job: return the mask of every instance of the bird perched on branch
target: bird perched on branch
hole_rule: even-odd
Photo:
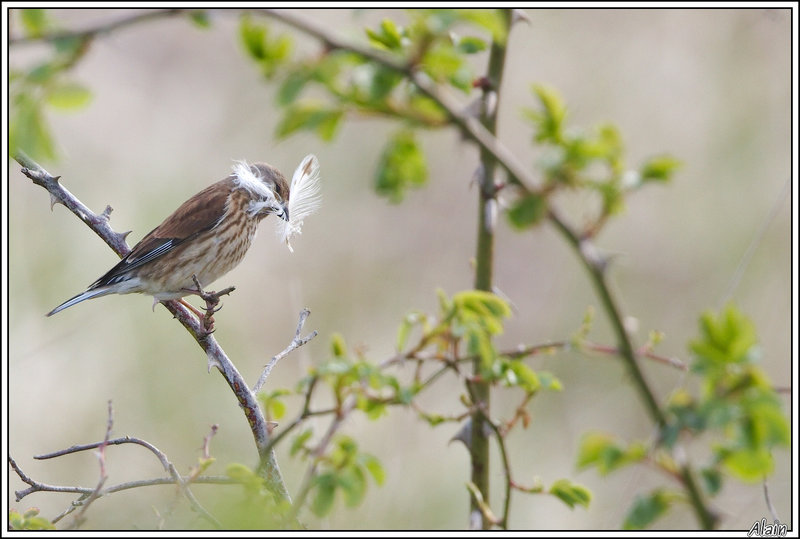
[[[319,166],[316,156],[307,155],[297,168],[289,184],[280,171],[267,164],[238,162],[229,176],[194,195],[149,233],[117,264],[80,294],[66,301],[47,314],[52,315],[85,300],[110,294],[142,293],[154,296],[154,302],[178,299],[191,294],[203,294],[199,287],[210,284],[238,265],[250,247],[260,221],[271,213],[280,218],[278,233],[291,251],[290,239],[300,233],[304,218],[316,210],[320,204],[319,189]],[[199,315],[197,310],[184,303]]]

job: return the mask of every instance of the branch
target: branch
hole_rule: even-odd
[[[97,489],[94,488],[52,485],[34,480],[27,475],[23,471],[10,455],[8,460],[11,467],[23,482],[31,486],[27,489],[15,491],[16,501],[20,501],[26,496],[35,492],[53,492],[81,494],[80,498],[72,504],[70,508],[52,522],[56,522],[79,507],[86,503],[85,499]],[[180,487],[182,483],[215,484],[237,484],[236,481],[226,476],[202,476],[192,477],[191,475],[183,476],[178,475],[177,478],[173,476],[125,482],[106,487],[98,493],[98,498],[122,491],[149,486],[154,486],[176,484]],[[195,506],[196,500],[191,504],[213,523],[219,524],[214,517],[209,514],[199,504]]]
[[[74,445],[65,449],[42,455],[34,456],[36,460],[45,460],[92,449],[99,448],[98,456],[100,460],[101,474],[101,480],[94,489],[85,489],[78,487],[55,487],[36,482],[25,476],[11,459],[12,466],[21,478],[32,487],[22,491],[16,491],[17,501],[34,492],[45,490],[61,492],[77,492],[84,495],[69,510],[59,516],[59,520],[82,505],[82,511],[76,518],[76,526],[91,503],[96,499],[115,491],[130,488],[129,483],[124,483],[108,489],[102,488],[107,478],[105,470],[105,448],[112,445],[119,445],[129,443],[140,445],[146,448],[156,456],[165,470],[170,474],[170,482],[175,483],[190,503],[192,507],[219,528],[220,523],[200,504],[189,489],[188,484],[194,478],[191,474],[188,481],[183,479],[166,455],[151,443],[141,439],[127,436],[110,440],[110,434],[113,423],[113,411],[111,401],[108,402],[109,417],[107,425],[106,435],[103,441],[86,444]],[[204,438],[204,447],[207,459],[208,444],[210,437],[217,431],[214,425],[212,433]],[[161,483],[134,482],[141,486]]]
[[[37,36],[29,36],[13,38],[9,39],[8,44],[10,46],[44,42],[53,42],[71,39],[92,39],[101,34],[106,34],[121,28],[149,21],[154,19],[170,17],[190,12],[196,10],[180,9],[166,9],[135,14],[113,22],[100,25],[90,28],[82,30],[70,31],[59,31]]]
[[[306,307],[301,311],[294,338],[288,346],[281,352],[273,357],[267,365],[258,380],[252,391],[257,394],[263,386],[276,363],[285,357],[294,350],[304,345],[317,336],[318,332],[315,330],[304,338],[300,338],[300,334],[307,318],[311,312]]]
[[[319,40],[331,49],[340,49],[355,53],[373,62],[404,75],[426,95],[438,104],[463,133],[467,137],[492,155],[499,165],[506,169],[512,181],[530,192],[534,192],[534,186],[538,183],[530,172],[519,164],[514,154],[476,118],[462,111],[462,107],[449,96],[442,92],[436,84],[432,81],[413,64],[404,62],[375,49],[342,39],[323,26],[306,19],[294,15],[286,10],[268,9],[254,10],[263,13]]]
[[[85,499],[83,503],[80,511],[75,517],[73,525],[74,528],[78,529],[85,519],[84,516],[90,505],[101,496],[102,489],[108,477],[105,464],[105,452],[113,425],[113,412],[112,401],[108,400],[108,416],[106,430],[104,440],[99,445],[99,450],[97,454],[100,470],[100,477],[97,485]]]
[[[201,322],[191,314],[189,310],[176,300],[161,302],[165,307],[189,332],[207,355],[209,370],[213,366],[217,367],[236,396],[247,418],[259,455],[259,470],[265,478],[270,489],[282,499],[290,501],[290,497],[285,485],[274,454],[271,448],[268,424],[255,396],[242,376],[217,342],[215,338],[205,330]],[[59,177],[54,177],[21,151],[13,157],[23,167],[21,171],[35,183],[45,188],[51,195],[51,204],[61,203],[80,218],[120,256],[124,256],[131,251],[124,239],[127,234],[120,234],[113,231],[108,223],[109,209],[100,216],[92,212],[58,182]]]

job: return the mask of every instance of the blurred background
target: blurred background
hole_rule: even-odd
[[[159,20],[99,36],[72,75],[95,93],[91,105],[77,113],[49,115],[61,160],[41,164],[95,212],[112,205],[111,225],[135,243],[189,196],[229,173],[233,160],[266,161],[290,175],[305,154],[315,153],[321,163],[323,207],[308,219],[290,254],[266,221],[245,261],[213,287],[237,286],[217,317],[217,339],[247,379],[255,382],[264,364],[291,341],[300,308],[312,310],[305,330],[319,330],[320,336],[276,366],[267,388],[293,387],[309,367],[327,358],[331,334],[338,332],[376,362],[391,356],[400,319],[411,309],[437,310],[436,288],[451,294],[471,287],[475,229],[477,151],[451,130],[421,133],[431,182],[395,206],[375,195],[370,184],[383,146],[396,124],[371,118],[349,117],[331,144],[306,133],[276,141],[275,86],[265,82],[241,48],[236,11],[212,13],[210,28],[203,30],[182,19]],[[651,329],[666,334],[659,353],[688,361],[687,342],[696,335],[699,313],[723,307],[744,254],[771,214],[775,214],[732,293],[733,301],[756,322],[766,371],[777,386],[791,385],[790,268],[791,20],[789,10],[566,10],[528,10],[530,24],[520,23],[511,31],[498,134],[525,165],[533,166],[532,131],[519,112],[535,104],[531,83],[551,84],[566,98],[572,125],[588,127],[607,120],[621,129],[631,168],[653,155],[668,152],[685,163],[672,184],[646,188],[629,199],[627,211],[598,237],[599,247],[616,254],[612,278],[623,312],[637,320],[636,342],[643,343]],[[98,477],[97,461],[89,452],[41,462],[31,456],[103,438],[109,398],[114,403],[114,435],[142,437],[163,450],[182,473],[196,463],[204,437],[214,422],[221,426],[210,447],[217,462],[208,472],[221,474],[229,462],[256,463],[250,431],[227,385],[216,371],[207,374],[205,355],[166,310],[142,295],[112,296],[86,302],[48,319],[43,314],[89,285],[116,262],[116,256],[61,205],[49,210],[48,196],[9,163],[9,451],[30,476],[52,484],[94,486]],[[511,529],[618,529],[635,496],[670,481],[640,465],[605,477],[575,468],[577,445],[585,431],[606,431],[626,440],[650,438],[653,428],[618,358],[561,353],[528,361],[532,367],[556,373],[566,390],[538,395],[531,404],[532,424],[509,437],[513,473],[521,483],[569,478],[593,490],[591,507],[571,510],[553,497],[514,495]],[[469,463],[465,447],[447,442],[458,431],[454,423],[431,429],[405,410],[393,410],[379,422],[351,418],[343,430],[383,462],[388,478],[381,488],[371,483],[366,501],[355,510],[342,507],[314,527],[335,529],[461,529],[467,526]],[[501,220],[497,234],[495,284],[512,300],[515,311],[498,346],[566,340],[578,329],[587,307],[600,305],[573,251],[549,225],[520,235]],[[175,495],[171,487],[127,491],[99,501],[90,511],[86,528],[153,528]],[[730,479],[712,505],[721,512],[723,529],[745,529],[769,514],[760,484],[744,485]],[[388,16],[403,24],[405,13],[391,10],[303,10],[302,15],[363,43],[363,29]],[[110,483],[162,475],[158,461],[139,447],[113,447],[108,452]],[[767,483],[779,517],[791,525],[789,450],[775,453],[776,471]],[[84,28],[125,17],[129,10],[52,10],[64,28]],[[446,381],[420,403],[442,414],[459,412],[460,384]],[[680,371],[647,363],[646,375],[662,399],[683,382]],[[51,519],[69,505],[70,495],[35,494],[11,507],[37,506]],[[290,492],[298,488],[305,468],[284,447],[277,454]],[[697,525],[689,508],[679,508],[657,522],[655,528],[686,529]],[[28,45],[9,50],[10,67],[26,67],[47,51]],[[314,54],[320,44],[275,22],[272,29],[294,35],[297,55]],[[610,330],[599,308],[590,339],[613,345]],[[195,521],[182,501],[167,526],[184,527]],[[493,466],[494,504],[501,505],[502,467]],[[495,415],[509,413],[518,396],[496,398]],[[698,467],[709,457],[701,445],[689,449]],[[290,421],[302,403],[294,398],[283,421]],[[12,474],[8,496],[25,485]],[[195,486],[201,501],[217,487]],[[478,73],[487,57],[476,56]]]

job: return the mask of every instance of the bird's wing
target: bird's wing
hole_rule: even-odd
[[[201,191],[185,202],[157,227],[146,235],[123,259],[89,287],[91,289],[119,282],[127,278],[129,272],[170,252],[184,242],[216,226],[225,213],[232,184],[229,177]]]

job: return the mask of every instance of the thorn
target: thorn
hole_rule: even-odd
[[[133,230],[130,230],[120,233],[119,234],[124,241],[127,237],[132,231]]]
[[[487,76],[482,76],[475,79],[472,83],[472,87],[480,89],[484,91],[490,90],[493,86],[491,79]]]
[[[512,9],[512,18],[511,22],[512,26],[516,23],[522,21],[526,22],[529,26],[532,22],[529,14],[523,10],[519,9]]]
[[[107,205],[101,216],[104,220],[108,221],[113,210],[113,208],[109,205]]]
[[[50,208],[52,213],[54,207],[56,203],[62,203],[62,201],[55,196],[51,194],[50,197]]]

